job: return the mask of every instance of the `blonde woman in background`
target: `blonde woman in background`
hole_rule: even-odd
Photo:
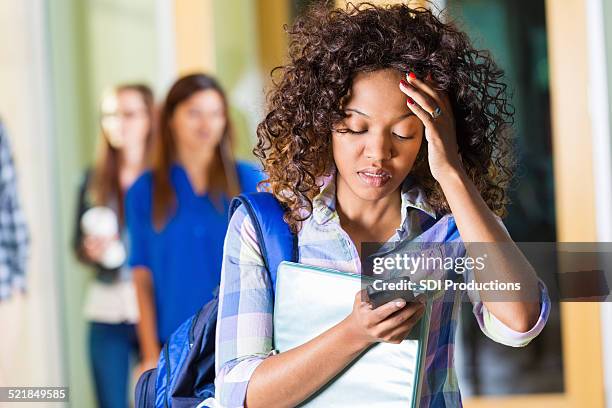
[[[130,271],[125,265],[128,244],[124,221],[124,197],[127,190],[145,168],[147,154],[153,138],[153,112],[154,100],[152,92],[148,86],[140,84],[120,85],[103,97],[101,105],[101,133],[94,167],[87,171],[79,193],[74,246],[78,259],[95,270],[95,280],[89,285],[84,312],[89,322],[89,350],[98,403],[101,408],[111,408],[127,407],[129,403],[129,386],[131,361],[135,361],[138,345],[135,326],[138,320],[138,310],[135,293]]]

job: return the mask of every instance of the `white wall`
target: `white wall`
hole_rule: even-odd
[[[612,154],[610,124],[610,79],[608,73],[607,61],[611,56],[606,54],[612,49],[612,44],[606,44],[604,0],[587,0],[588,37],[589,49],[589,75],[588,82],[589,108],[594,147],[593,170],[596,189],[596,207],[598,232],[598,240],[604,242],[612,242]],[[612,408],[612,324],[612,299],[608,298],[608,302],[601,303],[601,319],[605,397],[607,407]],[[612,281],[608,284],[612,288]]]
[[[68,347],[66,312],[62,300],[65,296],[62,279],[75,279],[72,271],[61,271],[63,263],[60,254],[65,248],[61,223],[66,197],[60,197],[60,177],[65,174],[58,168],[58,163],[76,160],[72,156],[79,153],[79,148],[65,149],[66,145],[58,142],[66,136],[55,134],[58,107],[53,106],[53,69],[71,71],[71,67],[62,66],[75,59],[63,59],[63,50],[70,49],[53,44],[55,38],[50,35],[48,24],[50,11],[67,6],[50,0],[1,0],[0,5],[0,115],[7,128],[14,153],[19,181],[20,198],[32,236],[31,257],[27,273],[28,293],[23,303],[23,328],[9,328],[18,331],[19,343],[16,350],[0,350],[0,359],[8,359],[16,369],[7,380],[13,385],[32,386],[69,386],[66,359],[71,352],[82,351],[84,339],[80,339],[79,347]],[[173,0],[142,0],[139,5],[152,15],[155,22],[153,47],[157,48],[157,58],[147,62],[148,69],[157,73],[151,84],[160,91],[165,91],[175,76]],[[90,72],[92,83],[80,84],[95,88],[102,79]],[[91,21],[92,36],[102,30],[97,21]],[[100,8],[112,2],[96,2]],[[60,63],[54,66],[50,58],[56,58]],[[78,355],[79,360],[85,360],[86,355]],[[144,79],[136,76],[122,79]],[[75,174],[74,180],[80,180],[80,174]],[[104,72],[103,68],[97,68],[95,72]],[[4,329],[0,321],[0,335]],[[142,38],[143,43],[149,43],[148,39]],[[109,63],[107,69],[116,67]],[[93,51],[100,52],[100,46]],[[114,35],[122,35],[115,30]],[[73,202],[73,196],[67,200]],[[133,64],[138,71],[138,64]]]
[[[61,322],[58,301],[58,274],[54,240],[56,235],[54,222],[55,184],[53,178],[53,148],[49,109],[49,85],[47,53],[45,46],[46,24],[44,0],[2,0],[0,6],[0,115],[4,120],[13,149],[17,168],[21,203],[24,209],[32,237],[31,254],[27,276],[29,290],[24,303],[22,332],[17,350],[0,350],[0,359],[15,359],[17,370],[12,373],[10,379],[15,385],[32,386],[65,386],[61,355]]]

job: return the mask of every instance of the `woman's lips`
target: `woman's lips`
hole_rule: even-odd
[[[367,185],[373,187],[382,187],[391,179],[391,175],[387,172],[379,169],[380,170],[375,170],[369,171],[371,170],[358,171],[357,173],[362,181]]]

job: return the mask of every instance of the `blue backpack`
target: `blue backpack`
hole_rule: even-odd
[[[172,334],[162,350],[157,367],[143,373],[136,386],[136,408],[170,408],[193,407],[210,397],[214,397],[215,359],[215,338],[218,304],[218,292],[214,298],[200,309],[200,311],[186,321]],[[229,219],[240,205],[244,205],[254,225],[265,266],[275,287],[277,267],[283,261],[297,261],[297,239],[283,219],[284,210],[271,193],[257,192],[255,193],[244,193],[232,200],[229,210]]]

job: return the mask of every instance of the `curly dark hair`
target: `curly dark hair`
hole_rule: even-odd
[[[478,50],[473,47],[468,36],[453,23],[444,23],[427,8],[412,8],[404,4],[378,6],[368,3],[356,5],[349,3],[345,9],[331,9],[323,5],[312,7],[287,30],[290,40],[288,63],[271,71],[282,75],[274,82],[269,95],[267,115],[257,128],[258,142],[253,152],[261,161],[269,177],[267,187],[286,207],[285,219],[295,233],[312,211],[312,200],[320,191],[320,178],[332,170],[331,136],[333,127],[345,117],[342,107],[356,73],[391,68],[404,72],[409,69],[421,77],[430,74],[437,90],[448,93],[456,123],[457,141],[464,168],[490,209],[500,217],[506,214],[507,188],[513,174],[512,142],[508,131],[513,122],[513,109],[507,94],[507,85],[502,82],[503,72],[493,60],[488,51]],[[427,144],[424,140],[411,173],[424,191],[429,204],[440,214],[450,213],[450,209],[440,186],[430,172],[427,157]]]

